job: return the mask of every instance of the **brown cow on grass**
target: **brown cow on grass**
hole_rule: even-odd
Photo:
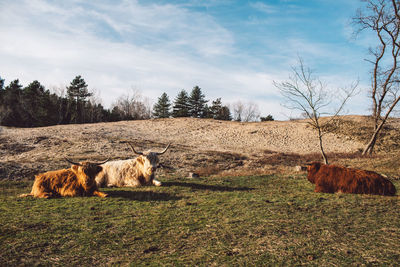
[[[324,165],[318,162],[312,162],[307,168],[308,173],[307,178],[311,183],[315,184],[315,192],[330,193],[338,192],[360,194],[371,194],[392,196],[396,194],[396,190],[392,182],[375,172],[371,171],[360,170],[333,165]]]
[[[133,152],[139,156],[133,159],[121,160],[106,162],[108,163],[102,165],[103,169],[96,177],[96,182],[99,187],[135,187],[149,185],[162,186],[161,182],[155,179],[155,174],[159,161],[158,156],[164,154],[169,148],[170,144],[161,152],[154,152],[150,151],[142,152],[137,152],[131,143],[127,142],[130,146]]]
[[[99,163],[92,163],[87,161],[76,163],[66,159],[69,163],[73,164],[70,169],[65,169],[48,172],[36,175],[32,190],[30,194],[22,194],[20,197],[32,196],[40,198],[61,197],[90,196],[106,197],[107,194],[99,192],[95,181],[95,177],[102,169],[101,165],[109,160]]]

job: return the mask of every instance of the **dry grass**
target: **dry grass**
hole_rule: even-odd
[[[181,118],[183,119],[163,119],[143,121],[132,121],[78,125],[65,125],[27,129],[5,128],[0,137],[0,179],[33,179],[33,175],[41,171],[68,167],[63,158],[67,156],[76,159],[101,160],[108,157],[115,159],[127,159],[135,156],[127,145],[120,141],[131,140],[139,150],[155,149],[160,150],[168,144],[172,143],[170,150],[160,158],[164,167],[159,170],[159,176],[167,176],[171,175],[185,177],[191,172],[196,172],[203,176],[218,175],[242,175],[284,173],[293,172],[294,166],[321,159],[315,134],[305,121],[298,121],[250,123],[228,122],[205,119]],[[368,137],[368,118],[360,116],[345,116],[339,123],[329,126],[332,133],[325,136],[324,143],[330,162],[377,171],[395,178],[399,176],[400,168],[396,162],[399,160],[400,126],[399,120],[391,120],[382,133],[382,141],[377,144],[377,154],[371,157],[361,157],[360,151]]]

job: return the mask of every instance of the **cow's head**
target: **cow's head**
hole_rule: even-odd
[[[322,164],[319,162],[313,162],[309,164],[307,164],[307,178],[310,182],[314,184],[315,182],[315,176],[318,171],[320,168]]]
[[[72,164],[71,169],[75,174],[77,177],[80,184],[86,189],[91,187],[96,184],[95,183],[95,177],[98,173],[102,171],[102,167],[99,165],[103,164],[109,160],[109,159],[106,160],[102,162],[96,163],[87,161],[79,162],[74,162],[66,158],[65,158],[68,162]]]
[[[153,180],[154,176],[154,175],[159,163],[159,159],[158,156],[163,154],[167,151],[170,146],[170,144],[168,144],[166,148],[163,151],[159,152],[146,151],[144,152],[137,152],[134,148],[132,144],[128,142],[134,153],[139,155],[140,156],[136,159],[143,165],[143,170],[146,176],[151,177]]]

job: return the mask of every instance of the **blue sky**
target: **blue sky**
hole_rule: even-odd
[[[350,114],[368,114],[367,90],[369,66],[366,62],[368,46],[373,45],[371,37],[364,35],[354,39],[351,19],[362,4],[360,0],[285,0],[263,1],[205,0],[172,1],[152,0],[147,1],[133,0],[112,1],[108,0],[89,1],[79,0],[62,1],[50,0],[0,0],[1,9],[0,24],[0,75],[7,83],[18,78],[24,86],[36,79],[49,88],[65,88],[76,75],[82,75],[91,89],[96,90],[105,106],[109,107],[119,96],[137,90],[154,102],[164,91],[173,99],[182,88],[189,91],[196,85],[200,86],[210,101],[220,96],[225,105],[239,100],[245,102],[251,101],[259,105],[262,115],[272,114],[277,120],[297,116],[282,106],[282,100],[272,81],[286,81],[299,55],[330,88],[344,87],[359,79],[362,93],[355,97],[347,107]]]

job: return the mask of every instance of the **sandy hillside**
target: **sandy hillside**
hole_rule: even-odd
[[[0,138],[0,179],[9,178],[13,179],[26,178],[39,171],[69,166],[62,159],[66,156],[74,160],[100,160],[109,157],[113,159],[125,159],[135,156],[126,144],[120,143],[121,140],[129,140],[140,150],[162,150],[168,143],[172,144],[170,150],[160,158],[165,167],[159,171],[161,175],[170,172],[180,175],[184,175],[191,171],[203,172],[207,174],[226,172],[243,169],[263,169],[265,165],[270,165],[267,159],[273,155],[283,155],[287,153],[305,154],[320,153],[315,132],[310,129],[305,121],[277,121],[257,123],[247,123],[220,121],[204,119],[180,118],[178,119],[159,119],[140,121],[126,121],[110,123],[85,124],[77,125],[62,125],[39,128],[3,128]],[[351,138],[333,134],[327,134],[324,138],[326,152],[347,153],[354,153],[363,147],[363,143]]]

